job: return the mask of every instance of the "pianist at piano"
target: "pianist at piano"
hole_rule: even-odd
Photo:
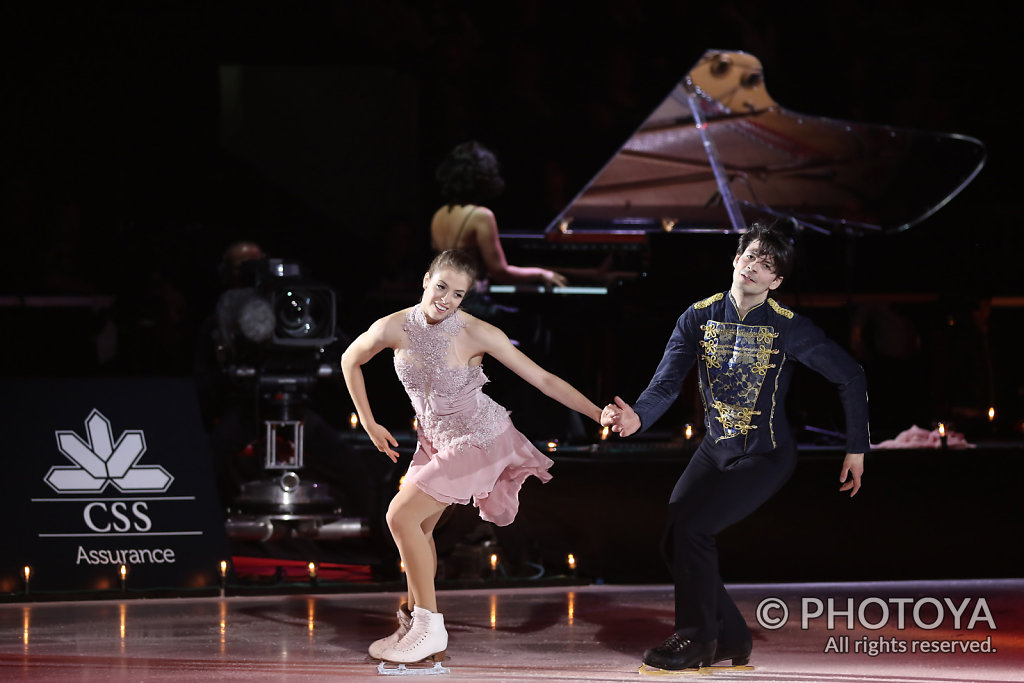
[[[438,167],[436,175],[443,204],[435,213],[431,222],[431,244],[436,253],[457,247],[475,256],[485,269],[486,279],[501,284],[534,283],[559,286],[567,284],[565,276],[547,268],[510,265],[501,244],[495,214],[483,204],[499,196],[504,187],[498,160],[492,151],[474,140],[457,145],[452,149]]]

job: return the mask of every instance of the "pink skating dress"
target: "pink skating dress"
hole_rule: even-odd
[[[472,500],[482,519],[503,527],[513,522],[518,510],[518,493],[525,479],[532,475],[544,482],[551,480],[548,470],[554,463],[534,447],[512,424],[507,411],[481,390],[488,381],[481,366],[452,365],[452,340],[466,325],[455,312],[436,324],[428,324],[420,305],[408,312],[403,329],[408,335],[408,347],[395,350],[395,369],[415,409],[418,422],[418,445],[406,476],[406,484],[412,483],[439,502],[467,504]]]

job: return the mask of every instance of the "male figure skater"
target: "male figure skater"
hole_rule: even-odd
[[[603,411],[602,423],[624,437],[651,426],[677,398],[687,372],[696,363],[705,413],[706,435],[672,491],[663,549],[675,582],[675,631],[663,643],[644,652],[644,665],[673,670],[707,666],[730,658],[734,666],[748,663],[752,647],[751,633],[720,579],[714,536],[749,515],[788,481],[798,459],[784,410],[784,403],[796,361],[816,371],[836,385],[844,408],[847,432],[847,454],[842,465],[839,490],[855,495],[861,486],[864,452],[870,447],[865,373],[855,360],[813,323],[768,297],[791,271],[794,250],[788,239],[772,229],[757,225],[741,236],[733,264],[732,287],[691,305],[678,319],[654,378],[632,407],[617,396]]]

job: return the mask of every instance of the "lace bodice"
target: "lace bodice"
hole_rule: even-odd
[[[404,327],[409,345],[396,349],[394,361],[397,375],[405,388],[415,409],[420,430],[437,450],[469,443],[486,446],[509,425],[507,412],[482,392],[481,388],[488,382],[481,365],[460,364],[453,354],[453,340],[467,324],[455,312],[436,324],[428,324],[420,306],[416,306],[407,313]]]

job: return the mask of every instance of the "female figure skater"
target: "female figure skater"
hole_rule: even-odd
[[[398,613],[399,627],[393,634],[370,645],[370,657],[401,664],[443,660],[448,640],[442,613],[438,613],[434,585],[437,558],[431,532],[445,508],[453,503],[468,504],[472,498],[483,519],[501,526],[511,524],[518,510],[518,492],[525,479],[532,475],[546,483],[552,476],[546,471],[553,463],[512,426],[506,410],[481,391],[487,380],[480,363],[487,353],[550,397],[598,422],[602,410],[561,378],[547,372],[514,347],[503,331],[458,309],[476,279],[476,264],[470,255],[458,250],[447,250],[437,255],[423,279],[423,294],[419,304],[378,319],[346,349],[341,361],[345,380],[362,425],[378,450],[397,462],[396,440],[385,427],[377,423],[369,405],[361,366],[387,347],[394,350],[395,369],[413,404],[418,421],[418,445],[402,487],[389,506],[386,519],[405,567],[409,600]]]

